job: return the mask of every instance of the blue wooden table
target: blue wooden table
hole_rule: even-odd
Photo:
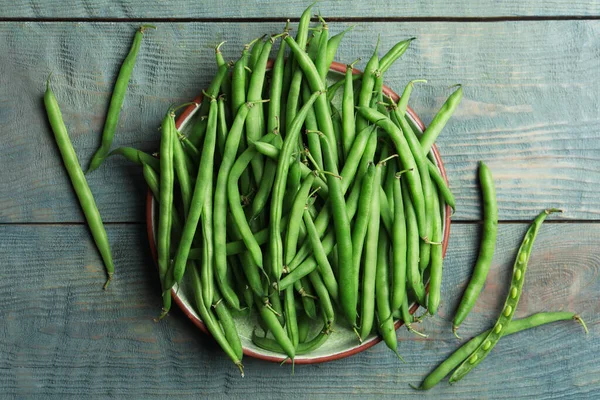
[[[227,39],[223,51],[229,60],[237,57],[242,44],[263,33],[279,33],[286,18],[298,18],[306,4],[277,1],[121,1],[0,0],[0,394],[0,398],[313,398],[344,399],[420,397],[425,398],[600,398],[600,257],[597,249],[600,237],[600,2],[559,0],[543,6],[537,1],[450,0],[385,2],[324,1],[316,7],[330,22],[332,33],[356,25],[343,42],[336,60],[346,63],[372,52],[379,33],[385,50],[402,38],[418,37],[407,53],[386,75],[387,84],[400,91],[409,79],[424,78],[430,82],[417,88],[410,103],[427,125],[448,94],[450,84],[463,83],[465,99],[438,143],[457,202],[444,270],[440,314],[423,322],[421,329],[431,335],[426,340],[399,330],[400,351],[408,363],[403,364],[382,344],[350,358],[324,364],[291,368],[246,358],[246,375],[243,379],[214,343],[175,309],[161,324],[152,322],[160,305],[159,288],[149,250],[144,211],[146,190],[140,169],[116,158],[88,177],[106,225],[118,273],[109,291],[101,291],[104,271],[49,130],[42,101],[45,79],[53,71],[53,85],[81,163],[86,166],[98,143],[111,88],[134,31],[141,21],[154,23],[159,28],[145,39],[122,111],[115,143],[152,151],[158,148],[160,119],[169,104],[189,101],[205,87],[215,71],[213,46]],[[543,207],[561,207],[566,213],[544,225],[535,246],[517,318],[541,311],[576,311],[586,320],[591,332],[586,336],[577,324],[568,322],[549,325],[503,339],[488,358],[462,382],[451,387],[445,382],[426,394],[413,391],[407,384],[417,383],[460,344],[450,332],[453,313],[476,258],[481,217],[475,165],[483,159],[493,170],[501,209],[498,245],[484,291],[461,330],[467,338],[491,326],[503,302],[515,253],[529,222]]]

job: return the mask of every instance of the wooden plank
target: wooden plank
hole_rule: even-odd
[[[486,23],[359,23],[341,44],[337,60],[347,62],[370,54],[380,33],[383,52],[397,41],[412,36],[418,37],[402,60],[387,73],[386,81],[400,92],[409,79],[426,78],[430,82],[415,89],[411,104],[427,124],[450,92],[448,86],[461,81],[465,86],[465,100],[438,142],[458,204],[456,220],[471,220],[481,218],[475,168],[481,158],[491,166],[497,183],[501,220],[521,220],[530,218],[542,207],[557,206],[565,209],[564,219],[599,219],[600,173],[596,167],[600,146],[600,54],[596,49],[600,21],[538,21]],[[0,94],[1,125],[0,176],[4,184],[0,188],[0,222],[50,222],[83,221],[48,128],[41,100],[47,75],[54,71],[53,84],[77,152],[84,167],[97,147],[109,96],[118,68],[129,47],[135,24],[93,23],[5,23],[0,25],[0,52],[5,55],[0,64],[0,72],[5,88]],[[162,23],[146,36],[124,105],[115,144],[139,147],[150,151],[158,147],[160,121],[168,105],[190,100],[206,86],[215,70],[212,46],[223,40],[229,40],[223,50],[227,58],[237,58],[242,44],[261,34],[278,32],[282,27],[280,23]],[[107,221],[143,221],[144,186],[139,171],[123,161],[112,160],[89,176],[90,185],[97,198],[101,213]],[[347,27],[347,23],[332,23],[333,34]]]
[[[402,340],[399,349],[408,364],[402,364],[382,343],[354,357],[322,365],[298,366],[293,377],[289,367],[245,358],[246,376],[243,380],[214,342],[206,337],[177,311],[159,324],[152,321],[159,311],[158,284],[148,249],[144,225],[112,225],[108,227],[117,272],[109,290],[103,291],[104,274],[101,262],[83,226],[0,226],[0,256],[7,268],[0,269],[0,288],[4,294],[0,317],[0,384],[6,397],[80,398],[84,396],[109,397],[246,398],[331,398],[402,397],[463,399],[494,397],[528,399],[591,399],[600,396],[596,356],[600,350],[600,306],[597,299],[600,288],[600,259],[595,251],[600,233],[599,224],[544,224],[532,253],[523,295],[517,311],[517,318],[541,311],[578,311],[588,323],[590,334],[586,336],[576,323],[563,322],[525,332],[502,340],[490,356],[460,383],[450,387],[445,381],[428,393],[414,392],[407,384],[416,383],[460,345],[451,332],[451,318],[477,253],[479,224],[461,224],[454,227],[445,266],[441,309],[438,316],[426,319],[419,328],[431,335],[428,339],[411,336],[403,329],[398,333]],[[527,224],[502,224],[498,237],[498,246],[485,289],[476,306],[461,328],[461,334],[467,338],[490,326],[502,305],[516,250],[526,229]]]
[[[246,1],[238,0],[224,2],[164,1],[157,1],[141,3],[131,0],[122,0],[118,2],[104,1],[82,0],[66,3],[60,0],[11,2],[7,0],[1,0],[0,5],[5,17],[20,18],[191,18],[213,19],[220,18],[298,18],[310,2],[286,2],[279,0],[266,2],[259,0]],[[556,0],[549,4],[542,4],[533,0],[523,1],[512,0],[499,2],[491,0],[472,2],[457,0],[448,1],[438,0],[423,2],[406,1],[400,2],[381,2],[377,4],[347,0],[321,1],[315,8],[315,12],[319,11],[326,17],[343,18],[347,17],[370,18],[443,17],[476,17],[521,16],[597,16],[600,12],[600,7],[597,2],[586,0],[571,2],[567,0]]]

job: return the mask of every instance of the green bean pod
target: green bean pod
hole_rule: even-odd
[[[332,326],[335,320],[335,315],[333,305],[331,301],[330,295],[318,272],[319,271],[313,271],[308,275],[311,282],[318,298],[323,316],[324,322],[328,327]]]
[[[419,234],[424,239],[428,238],[428,231],[430,227],[427,216],[426,198],[424,196],[424,186],[421,181],[422,176],[416,162],[410,146],[402,130],[395,125],[390,119],[383,114],[375,110],[365,107],[358,107],[359,113],[372,123],[377,125],[383,129],[388,135],[394,144],[400,160],[403,169],[413,170],[405,174],[417,217],[419,228]]]
[[[188,215],[190,204],[191,203],[192,189],[189,172],[185,162],[183,147],[176,135],[173,135],[173,163],[176,176],[179,183],[180,190],[184,211],[184,216]]]
[[[53,133],[67,172],[72,184],[93,237],[95,243],[105,265],[108,277],[104,287],[106,289],[111,280],[114,273],[114,267],[108,238],[92,193],[88,185],[69,137],[68,132],[64,123],[59,105],[49,83],[50,77],[48,79],[44,96],[44,103]]]
[[[457,329],[467,316],[474,305],[485,283],[493,258],[496,242],[498,226],[498,210],[495,187],[491,170],[482,162],[480,162],[479,173],[479,179],[482,193],[483,207],[483,234],[481,238],[479,253],[478,258],[471,277],[456,312],[453,322],[453,332],[456,334]]]
[[[116,131],[118,120],[127,90],[128,85],[142,41],[144,31],[149,28],[155,29],[155,27],[150,25],[143,25],[136,31],[131,49],[122,64],[117,78],[115,84],[107,113],[103,131],[101,145],[91,159],[90,164],[86,173],[91,172],[100,166],[108,154]]]
[[[289,216],[285,239],[284,264],[287,266],[289,262],[291,262],[296,252],[300,227],[302,223],[302,217],[314,179],[314,175],[308,175],[306,179],[303,181],[302,185],[298,191],[292,205]]]
[[[376,270],[377,260],[377,249],[379,240],[380,218],[380,190],[374,190],[371,202],[371,215],[369,221],[364,249],[365,255],[365,261],[363,265],[362,284],[361,311],[360,315],[361,321],[360,332],[359,337],[363,340],[367,338],[372,329],[374,319],[375,303]],[[374,182],[376,188],[381,185],[382,164],[377,164]]]
[[[432,239],[436,244],[431,245],[430,258],[430,275],[428,301],[427,307],[430,314],[434,315],[437,311],[439,305],[441,294],[441,289],[443,262],[443,250],[441,245],[443,238],[443,225],[442,221],[439,197],[437,190],[433,190],[433,195],[434,211],[432,215],[433,223],[433,228]]]
[[[316,100],[318,98],[323,97],[321,92],[315,92],[298,113],[291,125],[283,144],[278,163],[277,171],[271,198],[271,213],[270,218],[271,238],[270,243],[271,267],[270,271],[276,280],[279,280],[283,269],[283,247],[280,233],[281,227],[282,206],[289,167],[289,160],[296,145],[299,134],[308,110]]]
[[[169,311],[170,305],[170,286],[167,282],[167,275],[169,267],[171,255],[170,251],[172,216],[172,210],[174,186],[173,148],[175,131],[173,110],[169,109],[162,122],[161,128],[160,159],[160,192],[159,217],[157,243],[159,274],[161,280],[163,292],[163,317]]]
[[[321,332],[312,339],[306,342],[299,343],[295,353],[297,355],[302,355],[310,353],[320,347],[330,336],[331,329],[326,325]],[[265,350],[277,353],[285,354],[285,352],[276,340],[258,336],[254,331],[252,335],[252,340],[255,345]]]
[[[347,157],[352,147],[352,144],[354,140],[356,130],[354,102],[353,77],[353,64],[348,64],[346,67],[346,71],[344,81],[344,89],[342,103],[343,129],[342,140],[342,144],[344,152],[344,157]]]
[[[276,315],[268,308],[266,304],[263,304],[258,307],[260,315],[265,324],[273,335],[275,339],[279,345],[283,350],[288,357],[293,360],[295,356],[295,348],[289,337],[287,335],[286,330],[282,326],[279,321]]]
[[[194,145],[198,147],[207,132],[208,125],[210,117],[209,114],[213,99],[217,98],[223,80],[228,71],[229,67],[226,64],[219,67],[217,73],[214,77],[205,93],[200,109],[196,112],[197,118],[191,128],[188,138]]]
[[[218,297],[219,293],[215,291],[215,297],[216,299],[212,307],[214,309],[224,334],[228,342],[238,359],[243,359],[243,351],[241,341],[234,321],[230,311],[224,301],[222,297]]]
[[[406,289],[407,250],[407,225],[405,215],[405,211],[400,180],[400,176],[399,175],[393,184],[393,194],[394,212],[392,242],[392,258],[393,262],[392,269],[392,283],[391,306],[392,310],[397,310],[401,308],[404,300],[407,298]]]
[[[412,41],[417,38],[413,37],[398,43],[394,46],[379,60],[379,64],[378,69],[382,74],[389,69],[394,62],[404,54],[410,45]]]
[[[371,201],[373,197],[376,167],[371,162],[365,175],[362,179],[358,205],[357,217],[352,230],[352,246],[353,256],[351,276],[352,284],[348,286],[343,286],[340,288],[342,301],[347,302],[347,310],[354,309],[354,313],[345,315],[352,326],[356,326],[356,319],[358,299],[360,270],[364,244],[371,215]]]
[[[518,252],[513,269],[513,273],[511,281],[510,289],[501,313],[492,330],[488,333],[483,341],[454,372],[450,378],[449,382],[452,383],[456,382],[463,378],[488,355],[497,343],[506,329],[510,324],[519,301],[522,291],[526,269],[535,239],[543,222],[549,214],[562,211],[557,209],[546,209],[537,216],[528,230]]]
[[[453,93],[449,97],[434,118],[421,137],[420,142],[424,152],[429,153],[433,144],[460,103],[463,96],[463,90],[461,85],[458,85],[458,89]]]
[[[241,360],[228,342],[221,328],[216,320],[216,318],[205,304],[203,299],[201,286],[200,277],[195,268],[188,269],[191,276],[191,281],[196,304],[200,317],[213,337],[228,356],[240,370],[242,377],[244,376],[243,367]]]
[[[483,332],[470,340],[453,353],[424,379],[419,387],[414,389],[426,390],[430,389],[437,385],[438,383],[461,363],[480,346],[483,344],[488,334],[492,332],[492,328]],[[507,326],[502,335],[506,336],[553,322],[571,320],[575,320],[585,326],[580,317],[573,313],[567,312],[541,312],[522,319],[514,320]]]
[[[313,253],[321,276],[331,298],[335,301],[337,301],[339,297],[339,290],[337,281],[333,272],[333,270],[328,260],[327,255],[319,238],[311,216],[308,209],[304,209],[303,217],[307,230],[307,234],[313,249]],[[343,211],[345,214],[345,208]]]
[[[377,44],[371,57],[367,63],[363,72],[362,83],[358,100],[358,107],[370,107],[371,100],[375,83],[375,72],[379,67],[379,61],[378,52],[380,41],[378,37]],[[356,128],[358,132],[367,127],[367,121],[363,116],[359,114],[356,120]]]
[[[311,285],[309,278],[303,277],[296,281],[295,281],[293,285],[295,290],[300,294],[303,307],[305,314],[311,319],[316,319],[317,317],[314,292]]]
[[[135,163],[141,166],[144,163],[148,164],[154,171],[160,171],[160,161],[156,158],[140,150],[134,148],[128,147],[119,147],[109,153],[107,157],[115,155],[120,155],[124,157],[130,161]]]
[[[333,36],[329,39],[327,43],[326,60],[326,65],[325,69],[328,71],[331,65],[334,60],[338,48],[345,34],[352,30],[356,26],[352,25],[341,32]]]
[[[406,221],[407,249],[406,274],[407,282],[407,286],[415,295],[420,305],[425,305],[425,288],[421,279],[419,268],[419,247],[420,241],[418,233],[418,225],[417,220],[412,202],[408,193],[408,185],[406,181],[402,180],[402,194]]]
[[[431,179],[436,185],[438,189],[446,204],[448,204],[454,211],[456,206],[455,198],[453,194],[447,185],[438,168],[431,160],[428,160],[428,167]]]
[[[385,343],[395,354],[399,356],[397,348],[397,340],[392,311],[390,305],[389,280],[389,255],[390,245],[389,240],[386,234],[382,232],[379,236],[377,252],[376,277],[375,288],[376,307],[379,324],[378,330]]]
[[[315,110],[319,129],[328,139],[332,144],[336,144],[334,130],[329,107],[326,96],[326,91],[327,87],[321,78],[313,62],[295,40],[288,35],[285,40],[292,51],[308,82],[313,92],[319,92],[324,94],[322,96],[318,96],[315,102]],[[332,145],[331,150],[333,153],[333,159],[338,161],[337,147]]]
[[[293,287],[290,287],[284,291],[284,303],[285,325],[286,330],[289,338],[295,348],[297,348],[300,340],[299,337],[299,332],[298,321],[296,313],[296,307]]]

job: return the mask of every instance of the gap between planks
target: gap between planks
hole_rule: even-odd
[[[182,18],[175,17],[163,18],[88,18],[84,17],[62,18],[43,17],[39,18],[31,17],[0,17],[0,23],[5,22],[28,22],[49,23],[64,22],[129,23],[143,23],[147,22],[160,23],[263,23],[284,22],[288,20],[291,22],[298,22],[300,18],[288,18],[283,17],[273,17],[259,18],[255,17],[245,18]],[[358,23],[371,22],[439,22],[456,23],[475,22],[480,23],[485,22],[530,21],[543,21],[600,20],[600,15],[596,16],[576,15],[563,15],[551,16],[503,16],[481,17],[333,17],[327,18],[327,22],[354,22]],[[314,23],[319,20],[313,19]]]

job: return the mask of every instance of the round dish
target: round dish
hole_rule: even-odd
[[[335,331],[327,341],[319,348],[310,354],[295,357],[295,364],[310,364],[331,361],[347,357],[368,349],[381,341],[379,335],[373,334],[361,343],[357,343],[356,334],[350,329],[338,324]],[[244,354],[248,356],[274,362],[282,362],[286,357],[280,354],[267,351],[255,346],[251,339],[252,331],[257,324],[254,314],[249,317],[235,317],[242,343]],[[181,287],[175,286],[172,290],[172,296],[174,301],[183,311],[190,320],[204,332],[208,334],[208,331],[196,312],[189,289],[183,281]],[[157,261],[155,222],[157,214],[157,204],[153,198],[152,193],[148,191],[146,207],[146,216],[150,246],[153,258]],[[176,122],[178,130],[185,131],[187,125],[199,108],[197,105],[191,105],[185,109]],[[445,257],[449,239],[450,227],[450,206],[445,206],[443,220],[444,224],[443,253]],[[447,183],[447,176],[437,147],[433,144],[432,151],[435,162]],[[408,106],[407,115],[422,132],[426,127],[412,109]],[[344,64],[332,62],[331,71],[343,74],[347,68]],[[388,87],[384,86],[382,91],[396,101],[400,97]],[[417,310],[418,306],[416,303],[411,305],[410,310],[411,314]],[[402,321],[396,321],[395,325],[396,329],[402,325]],[[315,325],[313,335],[322,327]],[[201,96],[194,100],[198,105],[201,101]],[[354,73],[361,72],[355,68]],[[428,290],[428,283],[425,289]]]

